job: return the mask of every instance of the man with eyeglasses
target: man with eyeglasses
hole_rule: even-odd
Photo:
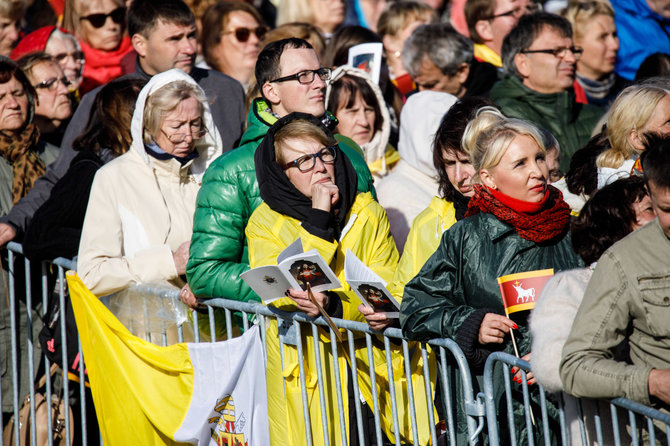
[[[576,103],[573,85],[577,60],[581,55],[582,49],[573,45],[571,26],[565,18],[545,12],[538,12],[520,17],[517,27],[512,30],[504,40],[502,48],[502,58],[504,69],[504,77],[491,89],[491,99],[499,106],[505,115],[530,121],[551,132],[559,142],[561,153],[561,170],[565,172],[569,167],[571,156],[587,142],[603,112],[600,108]]]
[[[471,39],[474,43],[474,56],[478,61],[489,63],[502,69],[501,51],[503,39],[517,24],[520,17],[535,10],[537,5],[531,0],[468,0],[465,6],[465,17]]]
[[[231,150],[239,140],[243,130],[245,112],[244,107],[244,92],[240,83],[222,73],[195,67],[196,43],[195,17],[183,0],[133,0],[128,11],[128,31],[137,54],[136,72],[130,75],[148,79],[154,75],[172,68],[180,68],[189,74],[202,87],[211,103],[210,108],[214,122],[221,136],[223,152]],[[45,175],[38,179],[28,195],[15,206],[8,215],[0,218],[0,246],[22,234],[36,210],[47,200],[54,185],[66,172],[76,153],[72,148],[72,142],[81,132],[87,123],[91,108],[98,88],[85,95],[70,122],[63,138],[58,159],[48,167]]]
[[[256,77],[262,96],[252,103],[247,122],[247,129],[242,138],[241,146],[217,159],[207,170],[198,196],[194,218],[194,228],[187,270],[188,281],[194,294],[201,298],[219,297],[241,301],[259,301],[258,297],[238,276],[249,268],[246,243],[245,229],[250,216],[261,202],[256,176],[254,157],[255,152],[268,130],[279,118],[294,112],[308,113],[321,118],[325,125],[332,129],[337,125],[336,119],[325,110],[324,95],[325,81],[330,78],[330,69],[322,67],[315,51],[306,40],[291,38],[269,43],[260,53],[255,68]],[[346,156],[357,172],[358,192],[364,192],[373,190],[371,173],[354,142],[337,134],[338,143],[338,156]],[[195,302],[184,302],[191,305]]]

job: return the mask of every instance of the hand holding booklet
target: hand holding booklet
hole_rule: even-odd
[[[254,268],[239,275],[261,298],[266,305],[284,296],[287,290],[292,289],[307,291],[307,283],[313,292],[318,292],[340,288],[341,284],[332,270],[316,249],[304,253],[300,237],[281,252],[277,259],[277,265],[271,265]]]
[[[378,312],[385,313],[388,318],[398,318],[400,305],[386,288],[386,282],[369,268],[354,254],[348,249],[345,256],[345,279],[354,292],[356,293],[364,304]]]

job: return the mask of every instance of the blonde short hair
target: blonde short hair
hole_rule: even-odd
[[[608,0],[578,0],[569,2],[568,6],[562,15],[571,23],[573,30],[573,38],[576,42],[580,42],[584,36],[587,26],[596,16],[603,15],[608,16],[613,18],[615,13],[614,10]]]
[[[188,82],[180,80],[172,82],[158,89],[150,95],[145,103],[143,120],[144,138],[144,142],[148,144],[152,142],[160,130],[166,115],[175,110],[181,101],[193,97],[198,101],[201,118],[204,111],[204,104],[207,100],[199,87]]]
[[[433,22],[437,21],[437,15],[433,9],[423,2],[412,0],[399,0],[401,1],[389,2],[380,16],[377,26],[377,34],[382,38],[386,35],[395,36],[412,22],[423,19]]]
[[[491,169],[497,166],[512,142],[517,136],[523,135],[531,137],[545,153],[546,150],[540,130],[532,123],[519,119],[506,117],[494,107],[486,106],[479,110],[475,119],[468,123],[462,138],[462,149],[469,155],[475,171],[472,182],[481,183],[480,173],[481,169]]]
[[[277,10],[277,14],[276,25],[279,26],[289,23],[295,22],[312,23],[314,22],[313,11],[309,0],[281,0],[281,1]]]
[[[336,145],[337,141],[331,136],[325,132],[323,128],[309,121],[302,119],[296,119],[286,124],[277,131],[274,136],[275,159],[278,164],[282,165],[290,161],[285,159],[283,155],[283,150],[286,145],[286,141],[290,139],[294,139],[313,140],[324,146]]]
[[[631,143],[629,137],[632,131],[643,129],[649,120],[656,106],[670,91],[659,85],[639,84],[630,86],[622,91],[611,106],[607,119],[607,134],[611,147],[599,155],[596,161],[598,167],[619,168],[624,161],[632,158],[638,151]]]

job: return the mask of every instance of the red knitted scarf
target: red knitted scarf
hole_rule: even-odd
[[[493,214],[499,220],[513,227],[522,238],[538,243],[549,241],[561,235],[569,224],[570,212],[570,207],[563,199],[562,193],[553,186],[548,186],[548,197],[545,195],[545,207],[537,213],[530,214],[518,211],[504,204],[498,199],[483,185],[474,185],[475,194],[470,200],[465,218],[480,212]],[[511,197],[506,197],[505,201],[510,202]]]

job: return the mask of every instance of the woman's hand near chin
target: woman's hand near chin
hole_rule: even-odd
[[[318,308],[309,298],[307,291],[291,289],[286,294],[295,302],[298,307],[298,309],[304,312],[311,317],[316,317],[320,315],[320,312]],[[324,310],[328,305],[328,297],[325,293],[317,292],[312,292],[315,299]]]
[[[311,185],[312,201],[312,208],[319,209],[330,212],[331,208],[339,199],[339,190],[337,186],[331,182],[325,183],[316,183]]]
[[[361,312],[364,316],[369,325],[373,330],[382,331],[391,324],[392,320],[387,317],[386,314],[382,313],[375,312],[375,310],[366,305],[361,303],[358,308],[359,312]]]

